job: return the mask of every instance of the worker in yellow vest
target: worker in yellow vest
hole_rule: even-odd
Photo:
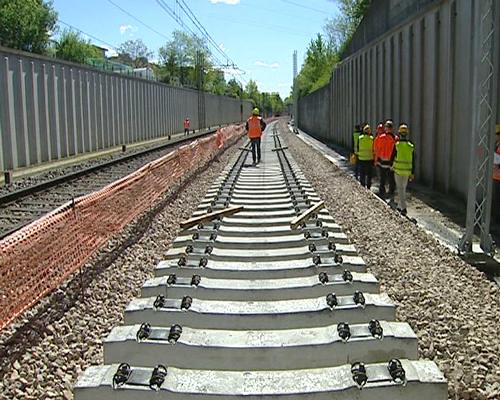
[[[357,150],[358,146],[359,136],[360,136],[362,132],[361,127],[360,125],[355,125],[353,136],[352,152],[354,155],[354,160],[355,176],[357,180],[359,177],[359,167]]]
[[[493,221],[500,223],[500,124],[496,124],[496,132],[495,151],[494,155],[493,178],[493,185],[492,208],[492,213]]]
[[[254,108],[252,112],[252,116],[247,120],[245,127],[249,138],[251,142],[252,155],[253,161],[253,166],[261,162],[261,137],[266,127],[266,124],[260,116],[259,117],[260,112],[258,108]]]
[[[415,146],[408,139],[409,130],[407,124],[401,124],[399,128],[399,139],[394,146],[392,167],[394,171],[394,175],[398,196],[398,210],[403,215],[407,215],[406,190],[408,182],[414,179],[415,160]]]
[[[374,140],[372,134],[370,125],[366,124],[363,129],[363,133],[359,136],[357,150],[359,169],[360,182],[363,187],[370,189],[372,181],[373,161],[374,158],[373,147]]]

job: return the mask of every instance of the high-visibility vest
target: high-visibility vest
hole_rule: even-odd
[[[248,126],[248,136],[250,139],[259,138],[262,136],[261,119],[261,118],[256,116],[252,116],[247,120]]]
[[[188,119],[184,120],[184,129],[189,129],[190,127],[190,120],[186,120]]]
[[[353,134],[354,150],[354,152],[357,156],[358,154],[357,150],[358,148],[359,142],[360,132],[355,131]]]
[[[396,143],[396,156],[394,160],[393,167],[395,173],[401,176],[410,176],[412,173],[413,158],[414,150],[414,145],[410,142],[406,140],[401,140]]]
[[[371,135],[367,135],[363,134],[359,136],[358,147],[358,159],[361,161],[368,161],[373,160],[373,143],[374,139]]]
[[[392,155],[394,148],[395,142],[394,135],[383,133],[375,138],[374,145],[375,156],[378,164],[382,167],[386,168],[390,168]]]

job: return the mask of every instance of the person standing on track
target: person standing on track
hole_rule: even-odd
[[[373,162],[374,155],[373,152],[373,138],[370,125],[366,124],[363,129],[363,133],[359,137],[357,150],[359,167],[360,178],[360,182],[362,186],[371,189]]]
[[[407,216],[406,191],[408,181],[412,181],[414,177],[415,163],[415,145],[408,140],[409,129],[407,125],[403,123],[399,128],[399,139],[394,146],[393,157],[392,156],[395,182],[397,188],[398,198],[398,210],[403,215]]]
[[[492,208],[492,219],[498,223],[500,223],[500,124],[496,124],[496,137],[494,158],[493,175],[493,185]]]
[[[254,108],[252,112],[252,116],[248,119],[245,126],[248,136],[251,141],[251,145],[253,162],[253,166],[261,162],[261,157],[261,137],[267,125],[259,115],[260,113],[258,108]]]
[[[384,199],[386,195],[386,184],[389,183],[389,190],[388,194],[390,199],[393,200],[395,189],[394,173],[392,169],[392,156],[395,144],[395,137],[393,133],[393,124],[392,120],[386,120],[384,127],[384,132],[376,137],[374,141],[375,163],[378,167],[380,178],[379,196]]]
[[[189,134],[190,128],[190,119],[187,117],[186,117],[183,124],[184,128],[184,134],[187,135]]]

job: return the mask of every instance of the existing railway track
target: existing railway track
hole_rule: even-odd
[[[235,206],[244,206],[243,212],[201,223],[183,231],[155,270],[155,277],[145,283],[140,298],[132,299],[125,311],[125,326],[116,327],[104,341],[104,366],[90,367],[80,377],[74,390],[76,400],[175,399],[207,398],[214,399],[268,399],[272,398],[295,399],[447,399],[447,383],[434,362],[417,360],[417,338],[408,324],[395,321],[395,307],[387,295],[380,293],[377,279],[366,271],[366,266],[348,239],[325,209],[307,214],[320,200],[281,143],[276,130],[263,136],[263,161],[257,168],[247,167],[248,152],[244,151],[213,185],[193,217],[200,217]],[[291,228],[291,220],[302,217],[296,228]]]
[[[99,189],[112,182],[125,176],[144,165],[158,158],[184,143],[214,132],[214,130],[208,130],[186,137],[182,136],[165,143],[144,149],[109,160],[95,164],[91,166],[31,185],[0,196],[0,239],[7,236],[52,210],[72,199]]]

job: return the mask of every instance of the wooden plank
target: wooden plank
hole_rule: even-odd
[[[220,217],[229,216],[239,212],[245,208],[242,206],[235,206],[229,207],[224,209],[189,219],[184,221],[180,223],[181,228],[186,229],[190,228],[199,224],[211,221],[216,218]]]
[[[272,149],[272,151],[277,151],[284,150],[288,149],[288,146],[283,146],[285,147],[281,147]]]
[[[324,207],[325,203],[324,201],[320,201],[320,202],[315,204],[305,211],[300,215],[295,218],[290,222],[290,226],[292,229],[296,229],[299,225],[309,219],[311,215],[312,215],[320,210]]]

